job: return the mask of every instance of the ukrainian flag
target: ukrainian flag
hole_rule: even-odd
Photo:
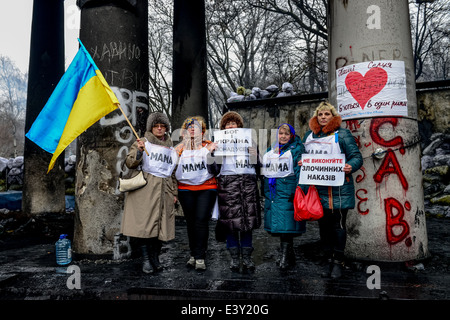
[[[48,172],[52,169],[57,158],[72,141],[76,139],[79,135],[103,117],[120,106],[117,98],[110,88],[103,76],[86,49],[79,39],[80,45],[80,49],[48,100],[46,104],[32,125],[26,136],[40,147],[53,155],[48,168]]]

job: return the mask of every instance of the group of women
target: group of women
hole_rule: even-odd
[[[175,217],[173,209],[178,198],[186,220],[190,254],[187,265],[198,270],[206,270],[205,261],[209,235],[209,224],[214,210],[219,212],[216,227],[216,239],[225,242],[231,258],[230,266],[231,270],[240,270],[240,265],[249,270],[254,270],[255,265],[251,257],[253,249],[252,232],[262,224],[258,179],[264,174],[264,162],[271,157],[282,158],[288,169],[281,174],[265,174],[262,186],[265,198],[264,209],[264,229],[271,235],[280,238],[280,252],[276,262],[282,271],[295,265],[293,239],[306,231],[306,222],[294,220],[294,196],[299,180],[302,154],[311,152],[318,143],[328,153],[345,153],[345,183],[341,186],[317,186],[325,216],[319,220],[320,237],[324,253],[328,261],[324,276],[336,278],[341,277],[346,237],[346,212],[355,205],[352,173],[362,166],[362,156],[349,130],[341,128],[341,118],[331,104],[323,102],[317,108],[309,123],[310,130],[306,133],[302,141],[290,124],[282,124],[278,127],[277,142],[261,157],[254,142],[245,155],[238,155],[218,157],[214,155],[217,144],[204,138],[206,127],[204,119],[196,116],[186,119],[182,126],[182,141],[175,147],[168,133],[170,126],[167,116],[161,113],[153,113],[148,117],[146,134],[133,144],[126,158],[127,167],[134,170],[141,166],[148,181],[146,187],[127,193],[121,227],[122,234],[136,238],[142,251],[144,273],[159,272],[162,268],[159,258],[162,243],[175,238]],[[159,147],[176,152],[177,164],[162,173],[152,168],[151,158],[143,152]],[[244,128],[244,121],[238,113],[231,111],[223,115],[219,125],[219,129]],[[236,165],[238,161],[252,164],[244,166]],[[309,186],[302,185],[306,193]],[[193,159],[197,159],[193,166]]]

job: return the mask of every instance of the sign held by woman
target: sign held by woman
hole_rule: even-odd
[[[312,185],[335,186],[340,186],[344,184],[345,174],[344,170],[345,162],[345,154],[302,154],[302,165],[300,173],[299,184]]]

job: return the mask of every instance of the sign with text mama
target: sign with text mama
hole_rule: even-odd
[[[345,154],[302,154],[302,166],[300,172],[299,184],[329,186],[340,186],[344,184],[345,175],[344,171],[345,161]]]
[[[217,143],[217,147],[215,151],[216,156],[246,155],[248,155],[248,148],[252,146],[252,129],[242,128],[234,128],[230,129],[220,130],[214,131],[214,142]]]

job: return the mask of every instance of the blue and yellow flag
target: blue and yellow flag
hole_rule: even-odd
[[[32,125],[26,136],[44,150],[53,154],[47,173],[52,169],[56,160],[65,148],[83,132],[107,114],[119,107],[119,102],[83,44],[79,40],[80,48],[74,59],[61,79],[44,107]]]

